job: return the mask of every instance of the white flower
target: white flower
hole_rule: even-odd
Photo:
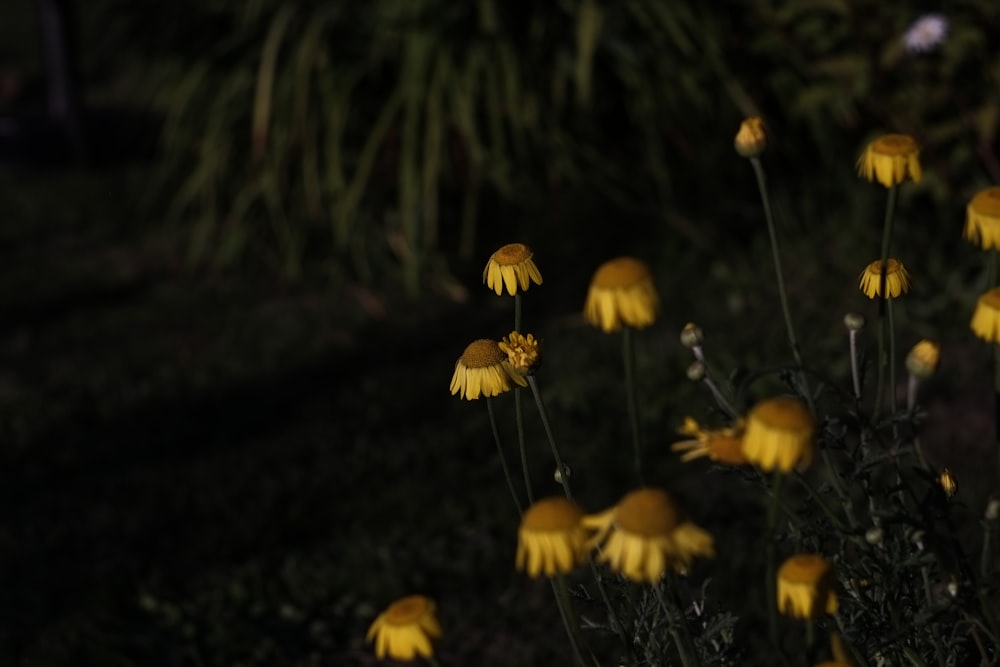
[[[904,34],[903,41],[906,48],[910,53],[927,53],[943,42],[947,34],[948,28],[948,21],[941,14],[927,14],[916,20]]]

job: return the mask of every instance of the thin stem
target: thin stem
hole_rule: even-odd
[[[534,375],[527,375],[527,380],[532,391],[535,401],[551,450],[556,463],[556,469],[559,473],[558,477],[567,498],[572,500],[572,494],[569,479],[569,468],[564,465],[551,429],[546,410]]]
[[[569,638],[576,660],[581,667],[586,666],[581,649],[581,640],[579,636],[579,625],[576,620],[574,608],[569,594],[564,575],[558,574],[550,580],[557,602],[563,624]]]
[[[527,455],[526,442],[521,399],[521,387],[514,387],[514,393],[515,415],[519,451],[523,476],[525,485],[527,499],[529,505],[534,502]]]
[[[888,385],[889,395],[888,406],[893,423],[893,431],[894,439],[898,438],[898,427],[895,419],[897,410],[896,381],[896,362],[895,341],[894,308],[892,299],[886,299],[886,307],[888,334],[888,346],[889,380]]]
[[[860,401],[861,397],[861,389],[857,350],[857,330],[849,330],[850,358],[853,386],[856,400]]]
[[[766,601],[768,608],[768,624],[769,638],[773,647],[780,651],[778,639],[776,574],[775,535],[779,512],[781,488],[783,477],[779,470],[775,470],[773,477],[772,491],[768,513],[768,518],[766,550]]]
[[[898,196],[898,185],[894,184],[889,189],[883,227],[880,258],[879,298],[878,309],[879,343],[878,376],[874,412],[877,416],[881,404],[882,390],[886,365],[885,335],[884,320],[888,296],[886,292],[887,266],[889,256],[896,203]]]
[[[702,381],[709,389],[716,401],[717,405],[725,411],[729,416],[734,418],[738,416],[738,414],[731,404],[721,392],[710,375],[706,372],[706,373],[702,380]]]
[[[523,514],[522,507],[517,494],[509,468],[506,461],[496,421],[492,399],[486,396],[485,400],[487,407],[491,429],[497,447],[499,458],[506,482],[512,498],[519,515]]]
[[[811,393],[809,390],[799,345],[792,322],[784,283],[783,274],[777,237],[770,201],[766,185],[766,178],[762,164],[756,156],[749,159],[753,167],[762,201],[769,234],[772,254],[781,306],[786,326],[789,343],[798,370],[800,389],[812,409]]]
[[[682,617],[679,621],[671,612],[667,604],[663,594],[662,587],[658,585],[654,585],[658,601],[669,622],[669,631],[673,639],[679,655],[683,667],[694,667],[699,664],[696,655],[693,654],[693,648],[686,624],[686,620],[683,616],[683,611],[679,612]],[[683,634],[678,631],[679,626],[684,630]]]
[[[635,473],[640,486],[644,484],[643,480],[641,460],[641,439],[639,429],[638,407],[637,402],[635,381],[633,331],[630,326],[626,325],[622,328],[623,356],[625,375],[626,392],[629,416],[631,426]]]
[[[931,630],[930,634],[939,667],[945,667],[945,661],[941,645],[939,639],[939,628],[937,623],[931,624]],[[934,605],[928,569],[925,565],[921,570],[925,593],[925,599],[929,609]]]
[[[522,300],[520,291],[514,294],[514,331],[521,333],[522,313]]]

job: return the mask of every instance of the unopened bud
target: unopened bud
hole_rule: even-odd
[[[908,371],[916,377],[924,379],[930,377],[935,371],[939,363],[940,355],[940,344],[927,340],[920,340],[910,351],[906,359],[906,366]]]
[[[938,480],[947,497],[950,498],[954,496],[957,491],[957,483],[950,469],[944,468]]]
[[[700,345],[703,341],[703,332],[700,327],[693,323],[688,323],[683,328],[680,335],[680,341],[683,346],[690,349]]]
[[[864,328],[865,324],[865,319],[862,315],[855,313],[848,313],[844,318],[844,324],[849,331],[858,331]]]
[[[879,545],[883,542],[884,533],[882,529],[878,527],[872,527],[867,530],[865,534],[865,539],[868,544],[875,546]]]
[[[994,521],[1000,518],[1000,499],[992,498],[989,501],[984,515],[987,520]]]
[[[734,141],[734,147],[738,154],[744,157],[749,158],[757,157],[765,150],[767,143],[767,139],[763,121],[759,116],[753,116],[743,120]]]
[[[554,479],[557,483],[561,484],[568,480],[571,476],[571,470],[569,466],[563,463],[562,466],[555,469],[554,474]]]
[[[705,364],[700,361],[695,361],[687,368],[687,377],[694,382],[701,381],[705,376],[706,370]]]

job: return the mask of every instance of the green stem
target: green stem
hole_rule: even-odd
[[[520,292],[516,292],[514,296],[515,309],[514,316],[514,331],[521,333],[522,313],[522,301]]]
[[[930,635],[939,667],[945,667],[945,661],[942,647],[939,640],[940,632],[939,627],[937,623],[932,623]],[[929,609],[934,606],[930,580],[927,566],[922,566],[921,571],[925,593],[925,599]]]
[[[644,486],[641,461],[641,442],[635,381],[635,367],[633,336],[633,329],[626,324],[622,329],[623,357],[625,372],[625,379],[629,418],[631,426],[635,474],[640,486]]]
[[[886,299],[886,306],[888,337],[888,353],[889,371],[888,388],[889,394],[888,406],[893,424],[893,430],[894,440],[898,439],[898,425],[895,419],[897,410],[896,373],[895,331],[894,320],[894,308],[892,299]]]
[[[890,250],[896,203],[898,196],[898,185],[893,184],[889,189],[884,221],[880,255],[880,266],[878,315],[879,341],[878,377],[873,418],[877,415],[880,409],[886,364],[885,336],[884,323],[886,307],[888,300],[888,296],[886,292],[887,266]]]
[[[506,482],[512,498],[519,515],[523,514],[523,512],[504,453],[496,421],[492,400],[489,396],[485,398],[488,411],[491,430],[497,447],[499,458]]]
[[[515,416],[521,465],[525,486],[528,505],[533,504],[533,494],[527,457],[526,442],[521,399],[521,387],[514,387]]]
[[[801,391],[812,409],[812,401],[802,359],[799,345],[792,321],[786,293],[775,225],[771,206],[766,184],[766,178],[762,164],[756,156],[749,159],[753,167],[762,201],[769,234],[773,262],[775,270],[781,307],[785,322],[789,344],[797,367]]]
[[[569,595],[564,575],[559,574],[550,579],[557,602],[563,624],[569,638],[577,663],[582,667],[586,666],[581,649],[581,639],[579,635],[579,625],[576,620],[573,604]]]
[[[531,389],[556,465],[556,469],[559,474],[558,477],[567,498],[572,500],[572,494],[569,480],[570,472],[568,467],[564,465],[551,429],[546,410],[534,375],[525,376]]]
[[[768,629],[770,642],[775,649],[780,651],[780,646],[778,640],[776,573],[775,535],[779,511],[781,489],[783,477],[780,471],[775,470],[773,477],[772,491],[768,513],[766,552],[766,601],[768,609]]]
[[[856,400],[860,402],[861,396],[861,389],[857,350],[857,331],[852,329],[849,333],[850,357],[851,369],[854,392]]]
[[[675,618],[675,614],[672,614],[666,602],[661,585],[654,585],[659,603],[668,620],[670,633],[677,649],[683,667],[695,667],[699,664],[693,650],[689,633],[683,613],[679,610],[680,619]],[[683,629],[684,633],[679,632],[679,628]]]

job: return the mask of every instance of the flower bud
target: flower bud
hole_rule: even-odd
[[[687,378],[696,382],[701,380],[705,377],[706,371],[705,365],[700,361],[695,361],[687,368]]]
[[[906,359],[906,365],[908,372],[917,377],[923,379],[930,377],[935,371],[939,363],[940,355],[940,344],[927,340],[920,340],[910,351]]]
[[[680,340],[683,346],[690,349],[700,345],[703,341],[703,332],[700,327],[693,323],[688,322],[683,328],[680,335]]]
[[[947,497],[950,498],[954,496],[957,491],[957,483],[950,469],[944,468],[938,480]]]
[[[991,498],[988,503],[984,515],[986,520],[994,521],[1000,518],[1000,499],[995,498]]]
[[[752,158],[757,157],[766,149],[767,139],[763,121],[758,115],[744,119],[734,140],[734,147],[738,154],[747,158]]]
[[[879,545],[883,542],[884,534],[883,530],[878,527],[872,527],[867,530],[865,534],[865,539],[867,543],[873,546]]]
[[[860,331],[865,325],[865,319],[862,315],[855,313],[848,313],[844,318],[844,324],[849,331]]]

